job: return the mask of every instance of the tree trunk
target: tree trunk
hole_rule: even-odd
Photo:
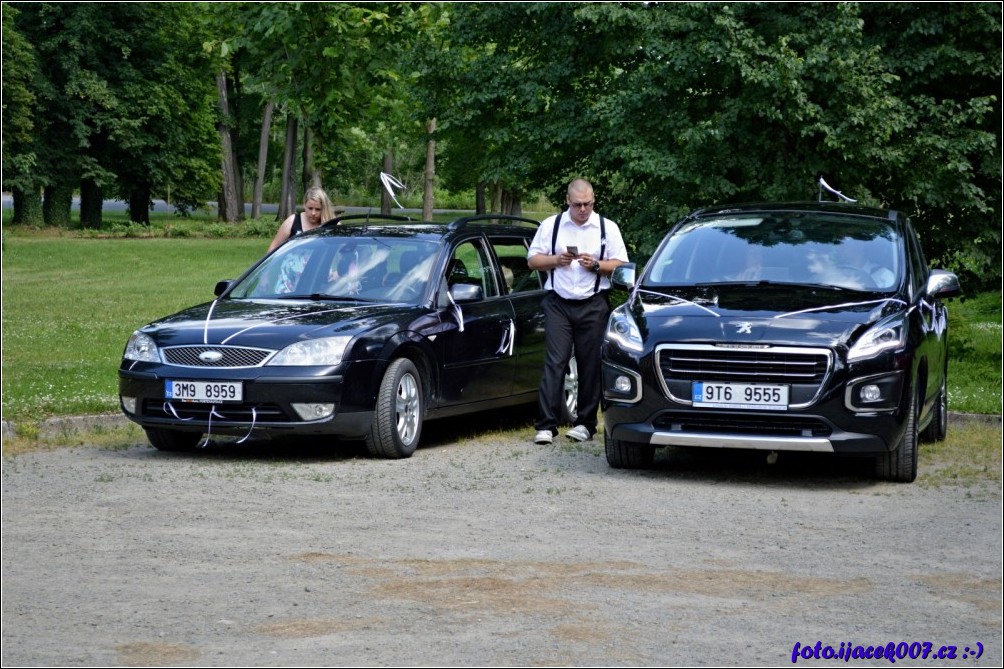
[[[295,114],[291,111],[287,111],[286,134],[283,165],[281,180],[281,194],[278,210],[277,221],[283,221],[295,212],[296,208],[295,181],[295,163],[297,136],[297,120]]]
[[[502,206],[500,213],[509,215],[520,216],[522,212],[521,205],[521,194],[517,191],[507,190],[503,190],[502,199]]]
[[[256,219],[260,217],[263,192],[263,186],[265,178],[265,171],[267,167],[267,160],[269,140],[272,116],[274,108],[274,103],[270,100],[266,105],[264,109],[260,139],[257,169],[252,205],[251,218]]]
[[[42,201],[38,191],[31,192],[14,187],[12,193],[14,208],[13,224],[22,225],[41,225],[43,222]]]
[[[219,208],[219,218],[224,221],[232,223],[243,219],[243,205],[240,201],[239,172],[236,163],[230,127],[231,123],[231,115],[229,109],[226,74],[221,70],[217,76],[218,101],[221,119],[217,125],[221,142],[222,181],[223,190]]]
[[[476,211],[475,213],[480,215],[486,213],[486,186],[485,182],[477,182],[475,193],[476,199]]]
[[[381,181],[381,214],[387,215],[391,213],[391,204],[393,200],[391,195]],[[384,154],[383,163],[383,172],[387,174],[393,174],[393,153],[388,149]]]
[[[140,223],[149,226],[150,224],[151,189],[149,185],[144,184],[135,186],[129,195],[129,213],[131,221]]]
[[[81,226],[84,228],[101,229],[102,225],[103,188],[93,180],[89,179],[85,179],[81,181],[80,193],[80,214]]]
[[[431,221],[433,216],[434,200],[435,174],[435,155],[436,143],[434,138],[434,134],[436,129],[436,119],[431,119],[428,123],[427,130],[428,135],[425,174],[423,188],[423,220]]]
[[[496,181],[490,184],[490,195],[491,203],[489,211],[500,213],[502,212],[502,193],[503,191],[501,182]]]
[[[314,135],[310,128],[304,124],[302,155],[302,183],[304,192],[312,187],[321,187],[321,179],[314,163]]]
[[[46,226],[69,227],[71,220],[72,201],[74,187],[72,182],[53,184],[45,188],[42,209],[43,220]]]

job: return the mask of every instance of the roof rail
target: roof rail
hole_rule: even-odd
[[[520,216],[496,213],[489,213],[463,217],[452,222],[447,226],[451,229],[461,229],[470,223],[474,223],[482,221],[497,221],[529,224],[535,227],[540,227],[540,222],[536,220]]]
[[[373,220],[380,221],[389,221],[414,222],[417,220],[405,215],[371,213],[353,214],[338,216],[327,221],[322,224],[325,227],[333,227],[339,225],[344,222],[359,222],[368,223]]]

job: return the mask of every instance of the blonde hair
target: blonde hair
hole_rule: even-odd
[[[322,213],[321,220],[321,224],[335,217],[334,208],[330,199],[324,190],[319,187],[311,187],[305,193],[303,201],[304,205],[311,200],[315,201],[321,204]]]

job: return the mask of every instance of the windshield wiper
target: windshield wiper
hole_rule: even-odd
[[[322,293],[314,293],[307,295],[301,295],[287,294],[276,296],[281,299],[294,299],[318,301],[342,301],[365,302],[370,301],[365,299],[353,296],[337,295]]]
[[[731,280],[733,281],[709,282],[702,282],[693,285],[700,287],[733,286],[747,286],[751,287],[760,286],[773,286],[790,287],[821,288],[838,291],[850,290],[845,287],[830,284],[810,283],[786,281],[766,280]]]

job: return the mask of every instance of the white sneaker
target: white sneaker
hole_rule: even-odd
[[[534,440],[535,444],[551,444],[553,440],[553,436],[551,430],[542,430],[537,432]]]
[[[578,425],[569,430],[565,435],[569,438],[581,442],[589,440],[593,437],[592,436],[587,428],[582,425]]]

